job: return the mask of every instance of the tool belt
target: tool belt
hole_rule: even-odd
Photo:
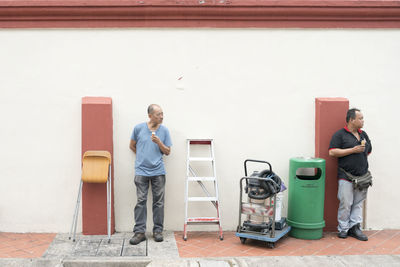
[[[361,176],[357,176],[353,175],[341,168],[339,169],[344,172],[347,176],[349,180],[353,183],[353,188],[361,190],[366,189],[370,186],[372,186],[372,176],[369,170],[367,173]]]

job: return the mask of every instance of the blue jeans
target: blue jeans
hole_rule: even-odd
[[[362,222],[362,206],[363,202],[366,198],[368,188],[361,191],[357,189],[353,189],[353,183],[345,180],[339,180],[338,191],[338,198],[340,202],[338,210],[338,231],[348,231],[352,227],[357,224]]]
[[[138,233],[146,233],[147,209],[147,198],[149,186],[150,182],[151,184],[153,199],[152,209],[153,213],[153,233],[163,231],[164,211],[164,205],[165,183],[165,175],[155,176],[145,176],[135,175],[135,183],[137,190],[137,203],[134,210],[135,224],[133,232]]]

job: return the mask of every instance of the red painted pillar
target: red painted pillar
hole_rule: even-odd
[[[315,138],[315,157],[326,159],[325,195],[324,214],[324,219],[326,224],[325,231],[337,231],[337,213],[339,202],[337,198],[337,191],[338,187],[337,180],[337,159],[329,156],[329,145],[332,135],[339,129],[344,127],[346,122],[345,120],[347,111],[349,108],[349,101],[345,98],[316,98]]]
[[[86,150],[106,150],[110,152],[112,157],[112,178],[114,178],[113,157],[113,129],[112,106],[112,102],[111,98],[105,97],[82,97],[82,156]],[[84,183],[82,193],[82,230],[84,235],[107,235],[107,193],[106,184]],[[111,213],[111,233],[114,233],[114,192],[113,194],[114,185],[112,185],[111,204],[112,208]]]

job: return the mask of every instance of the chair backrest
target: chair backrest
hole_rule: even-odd
[[[83,156],[82,163],[82,176],[81,178],[83,182],[92,183],[106,183],[108,179],[109,169],[111,162],[111,154],[107,151],[94,150],[90,151],[86,151]]]

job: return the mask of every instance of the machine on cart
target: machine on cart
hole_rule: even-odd
[[[236,234],[240,239],[243,245],[247,239],[254,239],[264,241],[266,241],[269,248],[274,248],[276,242],[284,236],[290,231],[291,227],[287,225],[286,218],[281,218],[276,221],[277,209],[277,195],[281,190],[281,179],[272,171],[272,167],[270,163],[266,161],[246,159],[244,162],[245,177],[240,179],[239,217],[239,222]],[[266,163],[270,168],[259,172],[255,171],[249,176],[247,176],[247,162]],[[243,192],[247,193],[247,202],[243,200]],[[242,221],[242,215],[246,215],[246,220]]]

